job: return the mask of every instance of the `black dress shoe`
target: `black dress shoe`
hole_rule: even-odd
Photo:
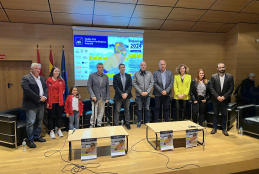
[[[229,136],[228,132],[226,130],[222,130],[222,132],[225,136]]]
[[[212,129],[211,134],[215,134],[217,131],[218,130],[213,128],[213,131]]]
[[[131,129],[130,124],[126,124],[126,127],[129,131]]]
[[[40,136],[39,138],[35,138],[34,141],[35,142],[46,142],[46,139],[42,139]]]
[[[36,146],[33,141],[27,140],[26,141],[26,145],[31,148],[36,148]]]

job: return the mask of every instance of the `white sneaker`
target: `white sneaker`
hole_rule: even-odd
[[[57,138],[55,136],[55,134],[53,130],[51,133],[50,131],[50,137],[53,139]]]
[[[63,134],[61,130],[59,128],[58,133],[59,137],[63,137]]]

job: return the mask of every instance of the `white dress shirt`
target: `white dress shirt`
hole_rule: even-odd
[[[221,88],[221,92],[223,89],[224,81],[225,77],[225,74],[222,76],[219,75]]]
[[[39,78],[36,77],[31,73],[35,80],[39,88],[39,96],[43,96],[44,94],[43,88],[42,85],[40,78],[40,76],[37,77]]]
[[[72,106],[73,110],[79,111],[77,110],[79,110],[78,107],[78,98],[74,96],[73,95]]]

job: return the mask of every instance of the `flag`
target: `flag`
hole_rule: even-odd
[[[50,73],[52,69],[54,65],[53,66],[53,61],[52,50],[50,49],[49,62],[49,71]]]
[[[37,62],[40,66],[40,71],[39,75],[42,76],[41,62],[40,57],[39,50],[37,48]]]
[[[65,57],[64,48],[62,54],[61,69],[61,75],[64,80],[65,84],[65,90],[63,98],[64,98],[64,102],[65,102],[67,94],[68,95],[69,95],[68,82],[67,78],[66,65]]]

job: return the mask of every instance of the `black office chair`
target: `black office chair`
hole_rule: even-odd
[[[237,117],[236,128],[239,130],[241,126],[242,127],[244,132],[251,133],[249,134],[254,134],[258,136],[259,134],[259,105],[252,104],[252,105],[241,106],[237,107],[237,111],[236,109],[237,115]]]
[[[5,144],[14,145],[16,149],[17,147],[17,146],[22,144],[23,140],[23,139],[27,138],[26,127],[26,112],[21,108],[13,108],[15,109],[11,109],[3,111],[0,112],[0,140],[1,144]]]

